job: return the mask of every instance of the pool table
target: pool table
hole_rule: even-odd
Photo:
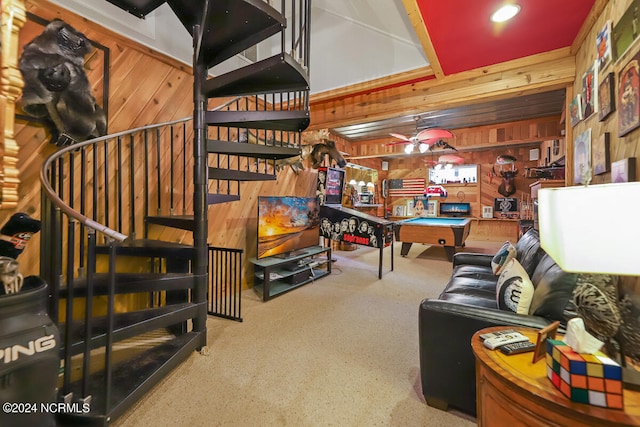
[[[455,252],[457,247],[464,247],[465,241],[469,234],[471,222],[471,218],[447,217],[420,217],[395,222],[395,236],[397,240],[402,242],[401,252],[401,256],[406,256],[411,248],[412,243],[419,243],[444,246],[449,261],[452,261]]]

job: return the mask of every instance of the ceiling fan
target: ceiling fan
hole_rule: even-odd
[[[408,137],[404,135],[396,133],[390,133],[391,136],[400,139],[400,141],[394,141],[387,144],[387,145],[408,144],[404,151],[408,154],[412,153],[416,147],[422,154],[436,146],[445,148],[456,149],[441,139],[443,138],[452,138],[454,135],[450,131],[443,129],[426,129],[419,132],[414,136]]]

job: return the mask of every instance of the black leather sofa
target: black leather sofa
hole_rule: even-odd
[[[453,270],[449,281],[438,299],[424,299],[419,306],[419,344],[422,391],[427,404],[445,411],[449,406],[475,416],[476,410],[475,360],[470,344],[473,334],[483,328],[494,326],[523,326],[541,328],[556,320],[566,324],[563,312],[572,298],[572,293],[578,275],[565,272],[540,248],[538,231],[530,228],[515,244],[518,260],[527,272],[535,288],[529,315],[521,315],[499,308],[496,299],[496,283],[499,277],[494,275],[491,266],[492,255],[462,252],[454,254]]]

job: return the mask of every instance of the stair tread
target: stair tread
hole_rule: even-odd
[[[300,155],[301,151],[299,147],[288,147],[246,143],[247,142],[233,142],[217,140],[207,140],[207,152],[215,154],[240,155],[250,157],[269,159],[280,159],[292,157]]]
[[[309,90],[309,85],[307,73],[299,63],[292,58],[290,54],[283,53],[271,57],[207,80],[203,85],[203,93],[209,97],[217,97],[247,95],[258,93],[280,92]]]
[[[260,181],[275,180],[277,175],[273,174],[246,171],[232,170],[220,168],[209,167],[209,179],[233,180],[242,181]]]
[[[111,3],[115,5],[137,17],[142,18],[157,8],[161,5],[167,1],[165,0],[107,0]]]
[[[113,335],[114,342],[120,341],[147,332],[172,325],[193,318],[198,308],[198,304],[187,302],[123,313],[115,313]],[[92,336],[90,346],[93,349],[101,347],[105,345],[107,325],[107,316],[100,316],[92,319]],[[84,321],[74,321],[69,325],[71,345],[70,350],[71,354],[78,354],[84,351]],[[67,324],[60,324],[61,344],[66,342],[65,334],[67,330]],[[62,354],[66,349],[63,345],[60,350]]]
[[[105,371],[96,372],[90,375],[91,412],[85,415],[79,414],[60,414],[60,423],[89,420],[104,420],[107,416],[112,419],[116,419],[121,415],[142,396],[149,391],[171,371],[190,356],[197,349],[204,343],[203,332],[188,332],[140,353],[113,366],[111,381],[112,386],[110,404],[111,409],[107,415],[104,405],[105,395]],[[70,389],[76,398],[81,396],[81,381],[71,383]]]
[[[270,6],[263,0],[218,0],[209,3],[209,8],[204,20],[209,28],[214,28],[214,31],[205,31],[202,37],[202,44],[200,50],[203,64],[209,67],[216,65],[279,32],[286,25],[286,21],[282,14]],[[200,24],[200,17],[202,13],[202,2],[178,0],[169,0],[168,4],[192,36],[194,26]],[[227,19],[231,16],[243,17],[241,23],[236,20]]]
[[[147,216],[145,219],[148,224],[152,224],[166,226],[190,231],[194,230],[194,215],[156,215],[154,216]]]
[[[211,193],[207,195],[207,202],[209,205],[214,204],[218,204],[230,202],[234,201],[238,201],[240,200],[240,196],[239,195],[227,194],[211,194]]]
[[[205,114],[205,122],[210,125],[244,128],[279,130],[294,132],[301,132],[309,126],[309,111],[305,110],[282,110],[260,111],[232,111],[207,111]]]
[[[119,294],[156,291],[165,290],[188,289],[192,287],[195,276],[191,273],[116,273],[116,286],[115,293]],[[94,295],[106,295],[108,292],[108,287],[109,273],[96,273],[93,276],[92,290]],[[74,297],[86,296],[87,288],[87,277],[80,277],[73,280],[73,287]],[[68,287],[65,285],[60,287],[60,297],[65,298],[68,292]]]
[[[120,255],[141,256],[155,257],[174,256],[184,258],[192,258],[194,250],[193,246],[172,242],[150,239],[128,239],[120,244],[116,245],[116,253]],[[98,245],[96,248],[96,254],[105,254],[109,252],[110,247],[106,245]]]

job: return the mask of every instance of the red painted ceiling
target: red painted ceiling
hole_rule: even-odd
[[[448,75],[570,46],[596,0],[416,0],[444,74]],[[490,21],[490,15],[504,3],[518,3],[522,9],[516,17],[506,23],[495,24]]]

